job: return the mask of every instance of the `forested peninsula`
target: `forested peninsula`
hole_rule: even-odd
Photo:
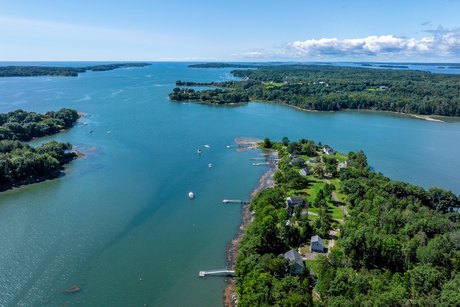
[[[78,118],[77,111],[70,109],[62,109],[56,112],[52,111],[44,114],[40,114],[33,112],[28,112],[21,110],[0,114],[0,192],[13,187],[32,183],[59,176],[62,167],[76,157],[76,153],[71,151],[72,145],[68,143],[60,143],[52,141],[35,148],[22,142],[28,141],[34,138],[55,134],[63,130],[68,129],[74,125]]]
[[[380,69],[360,67],[344,67],[325,65],[251,65],[217,63],[209,64],[196,64],[189,66],[194,68],[225,67],[236,67],[241,69],[231,71],[233,75],[243,79],[239,81],[217,82],[195,82],[178,81],[177,86],[212,86],[220,88],[220,91],[207,90],[199,91],[183,88],[175,88],[170,95],[170,100],[181,101],[188,100],[193,101],[219,103],[239,103],[242,97],[247,97],[251,100],[262,101],[284,104],[308,110],[329,111],[336,111],[348,109],[357,110],[377,110],[420,115],[460,116],[460,75],[438,74],[412,70]],[[231,97],[236,97],[233,102]]]
[[[278,169],[274,174],[275,186],[262,191],[251,201],[249,209],[254,217],[248,226],[239,247],[236,268],[236,287],[238,306],[460,306],[460,232],[460,198],[451,192],[436,188],[426,190],[417,186],[392,180],[370,169],[364,152],[338,153],[329,146],[307,140],[292,142],[286,137],[280,142],[272,142],[266,138],[261,147],[277,151],[280,158]]]
[[[52,76],[75,77],[82,73],[89,71],[108,71],[113,70],[118,68],[139,67],[143,67],[151,64],[147,63],[119,63],[115,64],[111,64],[99,65],[80,67],[69,67],[25,66],[0,66],[0,77],[19,77],[42,76]]]

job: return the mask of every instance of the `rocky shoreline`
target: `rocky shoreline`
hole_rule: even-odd
[[[226,253],[227,268],[234,270],[235,268],[238,251],[238,245],[242,238],[249,223],[253,219],[252,213],[249,209],[249,204],[243,205],[242,218],[242,222],[240,226],[237,234],[235,238],[228,245]],[[277,168],[277,164],[270,164],[269,168],[265,174],[261,178],[259,184],[254,190],[251,194],[251,200],[260,191],[267,188],[274,186],[273,176]],[[227,278],[227,285],[224,291],[223,297],[224,301],[224,306],[229,307],[233,307],[237,305],[235,282],[235,278]],[[271,158],[277,158],[277,154],[276,151],[270,151]]]

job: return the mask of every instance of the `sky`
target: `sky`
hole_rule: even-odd
[[[234,0],[228,1],[212,0],[177,1],[133,0],[127,1],[109,0],[75,1],[49,0],[0,0],[0,61],[357,61],[460,62],[460,0],[299,0]]]

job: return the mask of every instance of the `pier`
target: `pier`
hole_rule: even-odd
[[[225,204],[229,203],[233,203],[246,204],[249,202],[241,200],[229,199],[224,199],[222,202]]]
[[[216,276],[217,275],[230,276],[234,276],[235,272],[234,270],[222,269],[220,270],[200,271],[199,273],[199,277],[205,277],[208,275],[212,275]]]

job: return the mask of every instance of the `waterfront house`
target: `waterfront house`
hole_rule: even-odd
[[[298,196],[292,196],[286,198],[286,207],[289,208],[293,208],[296,206],[298,206],[305,207],[306,203],[306,202],[302,197]]]
[[[302,198],[303,197],[297,196],[291,196],[286,199],[286,209],[287,211],[289,216],[293,216],[292,215],[296,206],[301,206],[299,207],[303,208],[307,205],[307,201]]]
[[[335,152],[332,148],[327,145],[325,145],[323,149],[323,152],[328,155],[333,155]]]
[[[339,171],[347,167],[347,163],[346,161],[343,163],[339,163],[337,167],[338,172]]]
[[[324,250],[324,240],[320,237],[317,235],[311,237],[311,252],[323,252]]]
[[[305,266],[301,256],[299,252],[292,250],[290,250],[283,254],[283,257],[289,261],[289,265],[290,273],[296,275],[301,275],[305,268]]]

